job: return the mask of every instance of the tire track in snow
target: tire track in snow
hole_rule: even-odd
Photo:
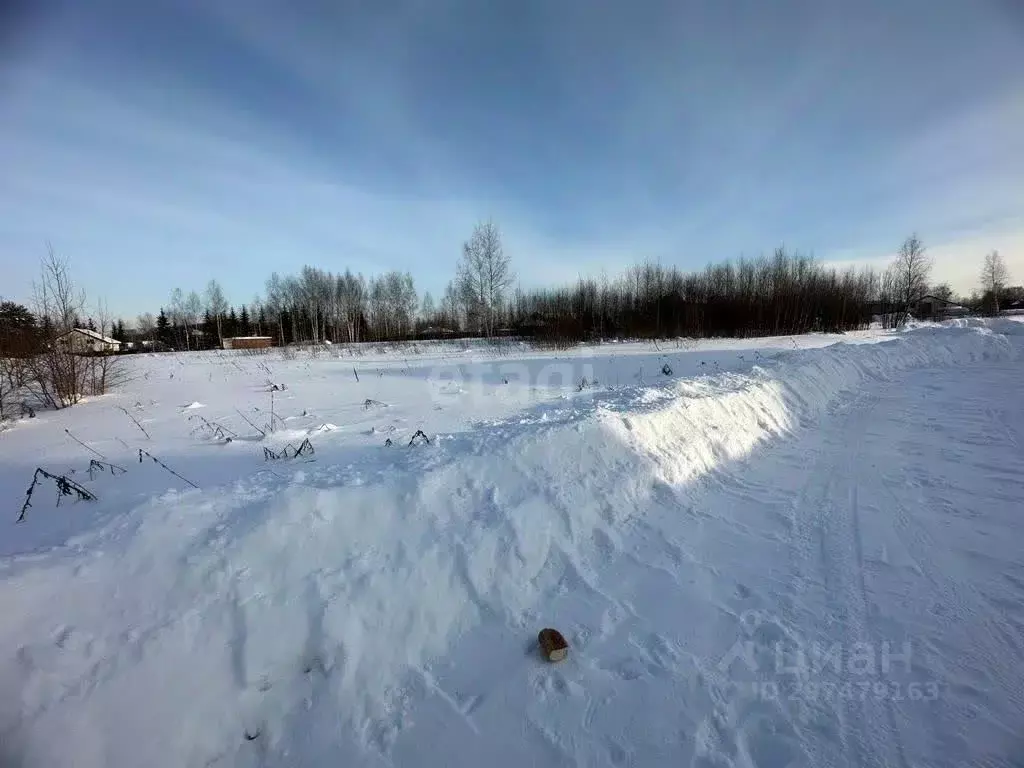
[[[971,655],[979,655],[990,669],[999,669],[1006,649],[991,641],[997,637],[1002,643],[1020,653],[1021,641],[1001,623],[1000,607],[991,605],[988,597],[966,582],[958,579],[940,565],[945,562],[937,556],[947,550],[947,546],[936,540],[917,515],[912,512],[896,493],[889,478],[877,471],[877,484],[892,501],[892,513],[893,529],[899,541],[916,564],[918,573],[927,581],[940,600],[932,605],[942,608],[950,625],[981,627],[985,630],[972,632],[970,638]],[[960,422],[966,420],[994,425],[992,408],[980,403],[974,406],[970,402],[960,401]],[[1024,710],[1024,694],[1009,680],[996,676],[991,680],[1019,709]],[[1009,443],[1016,447],[1016,442],[1006,426],[991,431],[1005,434]],[[912,418],[917,414],[910,413],[907,417]]]
[[[792,573],[792,596],[787,602],[792,613],[786,617],[790,625],[815,634],[810,637],[798,637],[796,687],[805,710],[800,717],[805,724],[822,717],[836,721],[849,765],[906,765],[901,738],[887,696],[882,701],[869,697],[822,696],[822,700],[803,701],[803,692],[827,690],[821,683],[835,685],[839,691],[851,684],[848,654],[856,643],[867,643],[873,649],[878,647],[870,618],[871,606],[865,575],[857,471],[862,462],[865,425],[878,402],[877,397],[858,395],[823,418],[833,423],[820,430],[824,436],[817,445],[817,456],[809,469],[801,470],[808,475],[793,506]],[[822,639],[825,650],[838,643],[842,650],[841,671],[808,659],[808,650]],[[818,754],[814,762],[819,763],[828,755]],[[818,597],[822,606],[807,605]],[[825,626],[820,626],[819,616],[826,615]]]
[[[937,497],[923,498],[917,507],[895,498],[892,508],[879,495],[893,492],[874,466],[886,462],[911,476],[924,465],[941,473],[946,467],[920,464],[941,455],[944,462],[961,462],[970,455],[970,466],[1009,476],[1017,462],[983,452],[1003,440],[999,430],[987,427],[988,439],[979,439],[975,422],[981,414],[964,415],[978,405],[957,399],[952,436],[961,437],[966,448],[951,458],[944,449],[923,450],[935,440],[919,425],[929,421],[919,416],[942,413],[954,403],[918,411],[903,391],[922,371],[873,384],[867,393],[850,399],[847,409],[838,404],[820,423],[820,432],[803,431],[794,447],[781,446],[768,463],[771,471],[735,483],[725,477],[721,485],[729,495],[772,503],[771,493],[761,496],[760,489],[799,474],[805,481],[793,486],[790,593],[774,595],[783,615],[779,630],[763,620],[767,642],[787,637],[782,630],[790,626],[807,633],[805,640],[841,641],[845,653],[856,642],[871,643],[876,674],[882,641],[890,640],[894,653],[900,654],[899,637],[919,628],[921,639],[936,634],[955,655],[951,659],[968,691],[918,703],[900,681],[897,692],[880,695],[873,690],[861,702],[855,685],[853,701],[833,700],[790,709],[813,764],[909,766],[938,746],[941,764],[946,744],[953,748],[949,755],[1000,749],[997,743],[964,743],[957,734],[961,726],[986,710],[986,679],[992,683],[1009,711],[988,727],[990,732],[1011,727],[1007,716],[1022,709],[1015,671],[1006,668],[1008,658],[1019,658],[1019,643],[1009,636],[1015,602],[990,581],[969,578],[958,558],[973,555],[969,546],[961,552],[956,538],[943,537],[943,519],[931,519]],[[911,572],[873,563],[869,549],[887,536],[921,564],[914,583],[928,603],[953,609],[955,621],[935,624],[932,612],[920,623],[908,625],[899,614],[899,603],[919,595],[902,582]],[[1013,521],[998,510],[1009,492],[996,487],[982,501],[977,516],[988,526],[981,536],[1012,534]],[[946,669],[922,667],[916,654],[906,665],[906,682],[920,682],[924,675],[955,683]],[[1024,589],[1024,580],[1013,576],[1013,550],[1003,546],[1003,559],[992,564],[1015,590]],[[727,732],[744,739],[743,705],[756,711],[757,700],[736,706]],[[834,678],[836,682],[866,680],[888,684],[898,677],[852,677],[844,652],[842,673]],[[831,714],[841,722],[840,734],[823,733],[814,718]],[[921,484],[932,493],[958,487],[957,475],[950,472],[951,484]],[[834,625],[822,627],[823,608],[831,609]],[[892,436],[908,433],[911,447],[892,441]],[[970,376],[966,371],[949,370],[948,376]],[[875,413],[884,404],[886,419]],[[718,739],[721,755],[730,754]],[[815,680],[827,679],[816,669]],[[1012,413],[1008,423],[1020,420]]]
[[[864,612],[863,618],[864,630],[871,645],[873,656],[878,647],[878,633],[873,631],[868,593],[865,576],[865,562],[858,490],[861,478],[857,476],[858,470],[864,463],[864,440],[868,419],[880,402],[876,394],[870,397],[867,407],[857,416],[856,423],[854,449],[847,453],[848,458],[845,477],[849,484],[848,499],[856,565],[856,575],[861,607]],[[882,696],[880,706],[884,711],[891,739],[886,739],[886,744],[894,754],[895,762],[885,759],[883,764],[887,766],[895,764],[904,768],[908,765],[901,734],[896,721],[890,696]],[[879,701],[865,697],[861,700],[864,707],[870,709],[872,704],[878,705]]]
[[[826,615],[826,627],[817,627],[817,632],[832,626],[838,619],[827,612],[836,608],[835,592],[838,573],[829,566],[835,556],[835,543],[825,530],[829,516],[825,512],[834,497],[838,475],[835,457],[828,446],[820,446],[813,463],[806,472],[808,478],[801,488],[797,500],[792,509],[793,550],[791,559],[794,577],[789,619],[797,627],[814,628],[814,617]],[[852,765],[864,765],[864,749],[858,737],[863,731],[862,713],[848,712],[842,707],[833,708],[827,699],[820,703],[816,700],[804,703],[814,714],[814,719],[834,720],[838,727],[838,736],[845,753],[853,753]],[[845,431],[852,408],[844,411],[840,423]],[[809,681],[805,673],[793,683],[802,688]],[[815,608],[809,607],[807,602],[819,597],[824,605]],[[814,754],[812,762],[819,765],[826,755]],[[820,638],[797,638],[803,646]],[[845,608],[845,603],[839,602],[840,609]]]

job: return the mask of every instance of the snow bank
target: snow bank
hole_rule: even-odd
[[[959,326],[913,330],[885,343],[791,352],[751,372],[669,382],[654,391],[636,389],[597,394],[588,409],[546,409],[557,417],[517,429],[495,428],[441,441],[436,447],[390,453],[378,464],[303,465],[301,471],[268,473],[215,490],[163,494],[64,547],[44,554],[10,559],[0,565],[0,645],[10,652],[0,662],[0,764],[97,766],[344,763],[387,752],[411,715],[406,704],[410,689],[430,685],[432,662],[458,652],[452,643],[474,625],[495,620],[521,630],[525,643],[535,634],[545,600],[559,591],[594,592],[596,569],[616,556],[628,521],[657,495],[668,493],[747,454],[760,443],[807,424],[872,378],[888,378],[905,369],[1013,357],[1017,348],[989,327]]]
[[[1023,333],[1024,322],[974,320],[917,328],[880,344],[850,346],[841,344],[823,349],[787,353],[774,368],[755,367],[749,375],[729,375],[677,382],[670,406],[620,419],[608,419],[608,425],[619,437],[653,458],[664,481],[676,484],[685,483],[749,452],[756,444],[811,422],[843,396],[854,392],[868,379],[887,379],[909,368],[964,364],[1014,358],[1019,350],[1004,337]]]

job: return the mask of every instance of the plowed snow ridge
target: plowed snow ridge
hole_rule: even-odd
[[[532,637],[539,607],[556,594],[595,585],[597,572],[617,557],[622,538],[655,497],[670,496],[766,443],[808,426],[871,380],[886,380],[908,369],[1014,359],[1019,348],[1004,335],[1022,333],[1024,323],[962,323],[953,326],[917,328],[886,342],[788,353],[772,367],[668,383],[653,398],[638,391],[598,393],[584,413],[516,429],[486,428],[382,466],[311,466],[285,478],[268,475],[201,492],[168,492],[53,551],[8,559],[0,571],[0,691],[0,758],[29,765],[148,766],[282,764],[337,755],[386,755],[407,723],[409,693],[431,685],[430,662],[459,652],[458,639],[478,625],[498,620]]]

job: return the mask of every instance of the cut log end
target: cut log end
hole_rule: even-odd
[[[548,660],[553,663],[563,661],[567,656],[567,647],[550,651],[547,655]]]
[[[559,662],[563,660],[567,657],[568,649],[568,645],[565,639],[557,630],[550,628],[546,628],[541,630],[538,636],[539,644],[543,655],[550,662]]]

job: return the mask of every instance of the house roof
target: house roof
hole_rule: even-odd
[[[930,300],[944,304],[950,307],[963,308],[961,304],[929,294],[925,294],[919,301],[919,303],[926,300]]]
[[[112,338],[103,335],[93,330],[85,328],[75,328],[63,336],[67,336],[73,333],[80,333],[94,340],[107,344],[120,344],[120,342]]]

